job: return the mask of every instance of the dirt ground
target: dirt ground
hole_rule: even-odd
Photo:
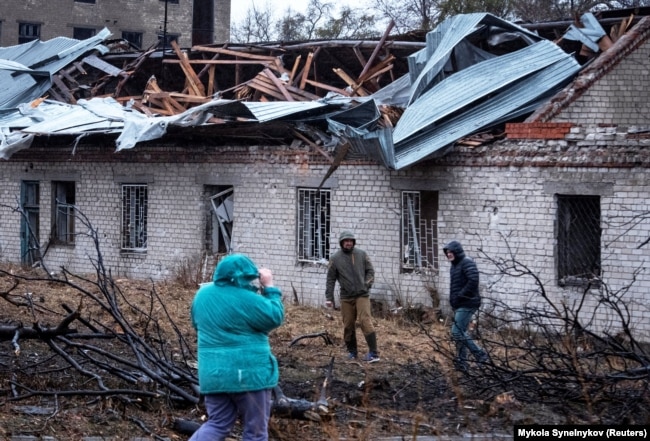
[[[322,397],[324,381],[331,366],[331,380],[325,391],[329,412],[320,416],[320,421],[291,419],[274,415],[270,423],[271,440],[334,440],[349,439],[370,440],[392,436],[404,436],[411,439],[427,435],[451,435],[471,433],[497,433],[511,435],[513,424],[556,424],[566,422],[573,410],[549,408],[542,403],[522,405],[505,390],[481,395],[477,392],[481,379],[481,367],[472,365],[470,375],[462,375],[452,370],[448,358],[432,350],[431,338],[449,341],[447,326],[425,311],[425,325],[405,319],[404,314],[376,314],[375,319],[382,361],[371,364],[347,360],[342,341],[342,325],[338,311],[293,305],[290,296],[285,296],[286,312],[285,324],[271,334],[272,347],[280,363],[280,387],[288,398],[313,402]],[[11,341],[0,341],[0,387],[2,403],[0,407],[0,440],[15,435],[49,436],[74,441],[85,436],[103,436],[113,440],[128,440],[138,436],[158,439],[185,440],[190,437],[173,429],[173,422],[178,419],[199,422],[204,415],[202,405],[179,407],[162,400],[140,407],[122,405],[115,400],[84,396],[37,396],[17,401],[12,400],[12,368],[21,362],[18,358],[43,357],[49,348],[37,340],[23,340],[19,357],[14,356]],[[194,343],[194,332],[189,324],[188,309],[196,289],[171,283],[155,283],[155,288],[175,323],[190,342]],[[21,281],[19,287],[12,290],[12,294],[29,293],[54,311],[63,303],[74,304],[79,295],[67,288],[46,282],[30,283]],[[22,321],[25,325],[49,319],[6,303],[6,293],[12,285],[11,276],[0,277],[0,327]],[[116,280],[122,291],[135,301],[141,296],[143,304],[152,282],[128,280]],[[71,377],[70,382],[83,386],[83,381]],[[360,350],[366,349],[359,330]],[[238,439],[236,427],[234,439]]]

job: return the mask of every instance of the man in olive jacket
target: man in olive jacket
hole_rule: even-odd
[[[451,265],[450,272],[450,305],[454,311],[454,318],[451,330],[451,335],[455,342],[457,351],[454,363],[456,370],[466,372],[468,368],[467,358],[469,350],[477,361],[484,363],[488,361],[487,353],[475,343],[467,331],[472,318],[480,306],[481,300],[479,289],[479,272],[476,264],[473,259],[466,255],[461,243],[457,241],[451,241],[442,249]]]
[[[344,328],[344,339],[348,352],[348,359],[356,359],[358,352],[355,326],[358,320],[368,347],[368,353],[363,360],[372,363],[380,360],[377,348],[376,332],[372,322],[369,292],[374,282],[374,269],[369,257],[365,251],[355,247],[356,243],[355,235],[350,231],[343,231],[339,237],[340,249],[330,257],[326,283],[326,307],[334,307],[334,290],[336,282],[339,282],[341,305],[341,311]]]

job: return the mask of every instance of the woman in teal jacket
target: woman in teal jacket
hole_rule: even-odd
[[[212,283],[202,285],[196,293],[191,309],[191,319],[198,336],[198,371],[200,391],[204,396],[208,420],[191,436],[190,441],[225,440],[239,416],[242,420],[244,441],[268,441],[268,421],[270,414],[273,388],[277,385],[279,377],[278,364],[269,344],[268,333],[282,324],[284,319],[284,310],[281,291],[273,285],[273,276],[269,269],[260,269],[244,254],[233,254],[223,258],[216,267]],[[260,288],[252,283],[259,278]]]

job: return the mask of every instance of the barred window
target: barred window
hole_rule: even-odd
[[[308,262],[317,262],[329,259],[330,251],[330,190],[302,188],[298,190],[297,225],[297,256],[299,261]]]
[[[75,199],[75,183],[66,181],[52,181],[52,242],[60,244],[73,244],[75,236],[75,215],[74,211]]]
[[[598,278],[601,273],[601,221],[600,196],[557,195],[557,223],[558,281],[561,286],[584,286]]]
[[[122,187],[122,214],[121,237],[122,251],[142,252],[147,250],[147,222],[148,218],[147,213],[148,200],[146,184],[124,184]]]
[[[438,269],[438,230],[437,226],[438,210],[438,192],[432,191],[402,191],[401,235],[402,261],[402,271],[407,272],[425,269]]]

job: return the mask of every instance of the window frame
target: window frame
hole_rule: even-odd
[[[601,250],[602,244],[602,220],[601,197],[597,195],[578,195],[556,194],[556,259],[557,281],[559,286],[577,286],[581,287],[592,286],[599,286],[602,272]],[[586,257],[587,263],[581,263],[575,256],[581,255]],[[589,210],[593,211],[593,215],[578,213],[579,209],[582,212]]]
[[[65,245],[74,245],[75,241],[75,217],[76,185],[74,181],[51,181],[52,193],[52,222],[50,239],[54,244]]]
[[[307,263],[326,263],[329,259],[331,252],[330,247],[331,225],[331,190],[305,187],[298,187],[296,195],[296,255],[298,262]]]
[[[38,40],[40,39],[41,24],[32,22],[18,22],[18,40],[19,44],[27,43],[31,41]],[[33,30],[35,32],[25,32]]]
[[[140,49],[142,48],[144,33],[143,32],[133,31],[122,31],[121,34],[121,38],[126,41],[128,41],[130,45]],[[139,42],[137,43],[128,38],[127,39],[127,35],[131,35],[139,37],[138,38]]]
[[[73,38],[77,40],[85,40],[89,38],[91,38],[96,35],[97,31],[96,28],[90,27],[78,26],[74,26],[73,29]],[[84,31],[88,31],[86,32],[90,35],[86,36],[81,36],[77,34],[78,30],[79,32]]]
[[[132,184],[124,183],[120,185],[121,193],[121,215],[120,238],[120,251],[124,253],[146,253],[148,244],[148,185],[141,183],[134,183]]]
[[[438,270],[439,266],[438,252],[439,248],[438,220],[439,206],[439,191],[402,190],[400,196],[400,205],[401,209],[400,218],[400,269],[402,273]]]

